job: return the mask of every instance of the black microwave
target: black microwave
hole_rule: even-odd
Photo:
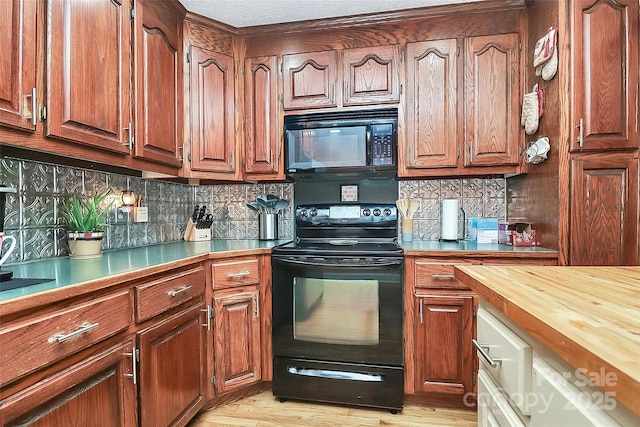
[[[397,125],[398,111],[396,107],[369,111],[347,111],[284,116],[285,157],[287,173],[308,172],[332,172],[393,170],[397,169]]]

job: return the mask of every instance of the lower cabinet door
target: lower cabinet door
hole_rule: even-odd
[[[498,387],[494,383],[490,377],[484,370],[480,369],[478,373],[478,396],[477,400],[478,410],[478,427],[524,427],[523,423],[503,395]]]
[[[453,394],[462,395],[472,390],[474,361],[471,341],[473,337],[473,299],[472,295],[446,296],[422,296],[418,295],[417,302],[416,347],[416,391],[420,392]]]
[[[205,306],[201,303],[180,312],[138,333],[139,352],[139,392],[141,425],[150,427],[176,425],[184,425],[203,405],[205,361],[204,355],[206,330]]]
[[[215,388],[217,394],[222,394],[259,382],[261,378],[260,312],[259,307],[259,292],[255,290],[232,293],[219,294],[214,296],[214,330]]]
[[[133,341],[126,341],[110,347],[48,377],[0,402],[0,426],[77,426],[132,427],[137,425],[137,404],[133,365]]]

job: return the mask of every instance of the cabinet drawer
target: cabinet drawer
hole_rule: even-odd
[[[416,260],[415,267],[415,286],[418,288],[441,288],[468,289],[463,283],[454,276],[454,269],[455,265],[471,265],[471,262],[453,262],[441,263],[427,262]]]
[[[221,260],[212,264],[213,289],[219,289],[223,288],[247,285],[256,284],[260,283],[259,270],[259,260],[256,256],[249,258],[238,258],[227,260]]]
[[[0,366],[2,366],[2,377],[0,381],[5,384],[23,375],[50,364],[90,346],[129,327],[132,319],[132,306],[129,291],[122,291],[62,310],[37,317],[31,317],[26,320],[4,328],[0,334],[2,349],[0,353]]]
[[[204,293],[205,285],[205,275],[203,266],[199,268],[185,271],[152,281],[135,287],[136,307],[136,322],[141,322],[190,300]]]
[[[508,396],[512,396],[512,400],[524,415],[530,415],[529,401],[520,397],[530,394],[531,388],[531,378],[532,356],[531,347],[486,310],[480,309],[477,316],[477,342],[491,359],[495,361],[495,367],[491,367],[486,358],[478,350],[478,356],[484,369],[495,379],[497,385],[501,387]]]
[[[524,427],[524,425],[503,395],[485,371],[481,370],[478,373],[478,427]]]
[[[538,405],[531,408],[531,426],[548,426],[556,424],[561,419],[564,426],[600,426],[620,426],[597,405],[599,404],[613,408],[616,403],[613,397],[606,395],[604,391],[594,387],[583,393],[566,380],[565,376],[551,367],[545,362],[536,358],[533,362],[533,396],[537,397]]]

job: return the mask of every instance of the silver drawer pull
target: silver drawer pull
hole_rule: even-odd
[[[250,272],[245,270],[237,273],[228,273],[227,276],[229,278],[237,278],[237,279],[250,275]]]
[[[79,335],[95,328],[99,326],[99,323],[94,323],[92,324],[85,322],[76,330],[67,334],[57,334],[52,337],[52,340],[58,342],[62,342],[71,338],[75,336]]]
[[[452,274],[431,274],[432,278],[437,279],[455,279],[455,276]]]
[[[182,287],[176,290],[172,290],[167,292],[169,296],[173,297],[178,295],[192,288],[192,286],[182,286]]]
[[[487,346],[482,346],[482,345],[478,343],[476,339],[472,339],[472,342],[474,346],[481,355],[489,364],[492,368],[493,368],[497,367],[499,363],[500,364],[502,360],[498,358],[493,358],[483,349]]]

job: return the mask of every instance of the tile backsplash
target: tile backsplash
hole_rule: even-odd
[[[460,208],[464,210],[466,223],[464,227],[465,233],[464,239],[469,239],[470,217],[489,217],[501,219],[506,219],[506,180],[502,178],[457,178],[453,179],[404,181],[399,181],[399,198],[417,198],[421,205],[414,216],[413,227],[413,236],[415,240],[436,240],[440,238],[441,210],[441,203],[443,199],[458,199]],[[460,221],[459,230],[462,235],[462,215],[460,215]]]
[[[16,188],[18,193],[8,194],[4,232],[16,237],[18,243],[7,264],[69,255],[65,227],[58,208],[72,193],[94,194],[110,188],[118,206],[122,190],[129,189],[142,196],[149,211],[149,222],[135,224],[115,208],[111,212],[103,243],[103,250],[109,250],[182,240],[186,222],[195,205],[205,204],[214,217],[212,232],[213,238],[230,239],[258,238],[258,215],[245,206],[262,193],[273,194],[293,202],[294,184],[290,183],[231,184],[194,186],[15,158],[3,157],[0,161],[0,183]],[[453,179],[398,181],[399,198],[419,198],[420,206],[414,217],[414,240],[436,240],[440,238],[441,200],[452,198],[458,199],[466,217],[465,229],[468,237],[470,218],[474,216],[506,218],[506,181],[502,178],[463,178]],[[290,239],[294,236],[293,203],[279,217],[279,238]]]
[[[4,232],[17,238],[17,247],[8,260],[8,264],[68,255],[65,227],[58,208],[72,193],[94,194],[110,188],[116,201],[113,206],[118,205],[122,190],[129,189],[142,196],[149,211],[149,221],[145,223],[134,223],[115,208],[110,213],[103,246],[104,250],[119,249],[182,240],[186,222],[196,204],[205,204],[215,219],[212,231],[215,238],[231,239],[258,238],[257,214],[246,207],[246,203],[255,201],[255,197],[263,192],[292,200],[293,184],[240,184],[193,186],[117,174],[8,157],[2,157],[0,161],[0,183],[16,188],[18,193],[8,194]],[[279,218],[279,237],[285,239],[293,238],[293,209],[290,205]]]

